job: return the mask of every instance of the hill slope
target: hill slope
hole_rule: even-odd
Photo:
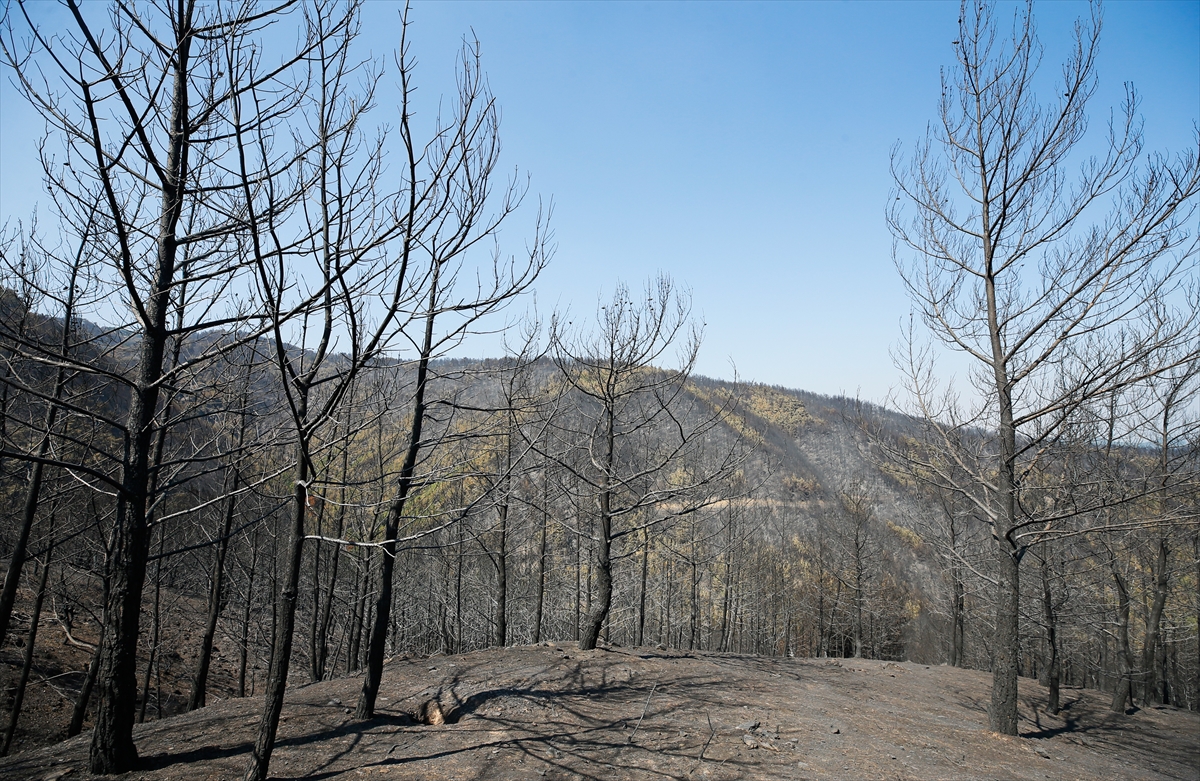
[[[810,660],[620,648],[587,652],[546,644],[390,662],[384,674],[380,718],[365,724],[352,722],[348,713],[360,682],[353,677],[291,689],[272,766],[272,778],[499,779],[774,779],[1195,779],[1200,760],[1200,714],[1165,709],[1122,716],[1109,713],[1099,692],[1068,689],[1061,719],[1037,710],[1045,695],[1034,681],[1023,680],[1021,740],[986,732],[987,674],[951,668],[865,660]],[[141,726],[135,734],[145,769],[123,776],[131,781],[238,778],[245,769],[258,720],[259,698],[223,701],[202,710]],[[88,735],[0,762],[0,779],[85,779]],[[413,717],[436,698],[448,723],[425,725]]]

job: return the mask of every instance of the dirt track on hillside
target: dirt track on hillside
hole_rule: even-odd
[[[855,660],[803,660],[642,649],[576,650],[572,647],[545,645],[391,662],[385,670],[378,718],[365,724],[350,720],[361,679],[351,678],[298,687],[289,691],[270,774],[275,779],[401,779],[444,780],[591,779],[598,781],[644,781],[674,779],[948,779],[1131,779],[1200,779],[1200,714],[1155,708],[1121,716],[1107,711],[1105,697],[1096,691],[1066,689],[1060,718],[1044,713],[1045,691],[1033,681],[1021,680],[1021,738],[1001,737],[985,730],[990,677],[984,673],[904,663]],[[140,726],[135,733],[144,768],[119,778],[135,781],[237,779],[244,773],[257,727],[261,699],[224,700],[196,712]],[[87,734],[70,741],[0,761],[0,779],[86,780]],[[426,726],[413,718],[422,705],[437,698],[449,723]]]

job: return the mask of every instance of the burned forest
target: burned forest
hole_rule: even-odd
[[[1034,8],[963,3],[935,117],[923,139],[894,146],[885,222],[912,314],[892,351],[900,380],[885,404],[700,373],[705,309],[686,280],[664,272],[612,283],[597,301],[540,311],[534,291],[571,247],[558,244],[553,203],[501,154],[501,112],[475,35],[463,37],[451,92],[430,103],[412,46],[422,26],[398,5],[392,53],[366,51],[358,1],[62,3],[52,20],[38,3],[5,2],[0,37],[5,73],[46,129],[28,142],[42,172],[37,212],[5,215],[0,240],[0,750],[0,777],[60,778],[49,764],[60,740],[74,776],[185,777],[190,740],[205,778],[332,777],[355,770],[348,758],[304,759],[296,746],[358,736],[383,768],[429,759],[420,744],[385,736],[436,729],[441,775],[516,778],[543,761],[542,777],[642,777],[794,777],[883,777],[923,745],[930,755],[904,772],[932,779],[995,766],[1015,779],[1051,755],[1102,776],[1151,745],[1168,779],[1198,757],[1185,746],[1200,709],[1200,156],[1145,153],[1136,92],[1089,131],[1101,18],[1092,5],[1042,102]],[[951,727],[903,722],[927,740],[879,737],[913,713],[979,730],[959,752]],[[492,719],[490,744],[454,735],[473,719]],[[536,731],[539,721],[593,737],[568,745]],[[858,728],[882,754],[838,743]],[[854,723],[848,697],[856,697],[870,722]],[[488,750],[496,766],[457,765]]]

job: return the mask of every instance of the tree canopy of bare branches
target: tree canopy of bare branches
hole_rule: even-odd
[[[1081,411],[1179,363],[1177,348],[1196,328],[1197,239],[1193,223],[1200,186],[1200,159],[1195,148],[1176,155],[1144,154],[1136,93],[1129,87],[1125,103],[1110,122],[1098,155],[1087,154],[1088,104],[1096,88],[1095,66],[1101,23],[1098,5],[1079,24],[1054,97],[1045,103],[1036,97],[1042,53],[1029,4],[1017,13],[1009,38],[991,3],[961,4],[955,66],[943,73],[938,118],[910,154],[892,156],[896,190],[887,218],[896,242],[896,261],[918,316],[938,347],[967,355],[972,363],[969,391],[940,388],[933,371],[934,350],[911,337],[899,356],[915,411],[929,423],[929,457],[919,469],[971,502],[992,527],[995,544],[995,626],[991,728],[1015,736],[1020,560],[1031,543],[1066,519],[1096,509],[1054,505],[1032,476]],[[972,428],[996,434],[977,437]]]

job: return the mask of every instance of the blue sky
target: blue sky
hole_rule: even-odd
[[[696,315],[707,324],[699,371],[710,376],[731,377],[731,360],[743,379],[880,400],[897,381],[889,354],[909,307],[891,261],[891,240],[882,217],[890,189],[889,152],[897,142],[909,148],[936,116],[940,67],[952,65],[958,6],[951,2],[515,3],[415,2],[412,33],[419,85],[430,113],[437,95],[450,92],[459,41],[472,30],[482,44],[484,67],[503,111],[504,163],[532,176],[531,205],[538,196],[555,201],[556,258],[537,286],[540,309],[568,306],[586,315],[620,278],[633,285],[662,270],[691,288]],[[1122,82],[1132,81],[1141,94],[1148,150],[1181,151],[1194,143],[1193,127],[1200,115],[1200,2],[1141,2],[1107,2],[1099,66],[1100,88],[1091,106],[1097,130],[1122,96]],[[23,217],[37,186],[29,162],[40,125],[31,123],[6,83],[0,95],[0,216]],[[1064,1],[1035,5],[1048,79],[1057,73],[1075,16],[1087,13],[1086,3]],[[395,46],[397,5],[377,0],[366,4],[363,44],[378,56]],[[505,227],[501,244],[519,250],[533,218],[532,208]],[[385,100],[377,119],[391,119]]]

